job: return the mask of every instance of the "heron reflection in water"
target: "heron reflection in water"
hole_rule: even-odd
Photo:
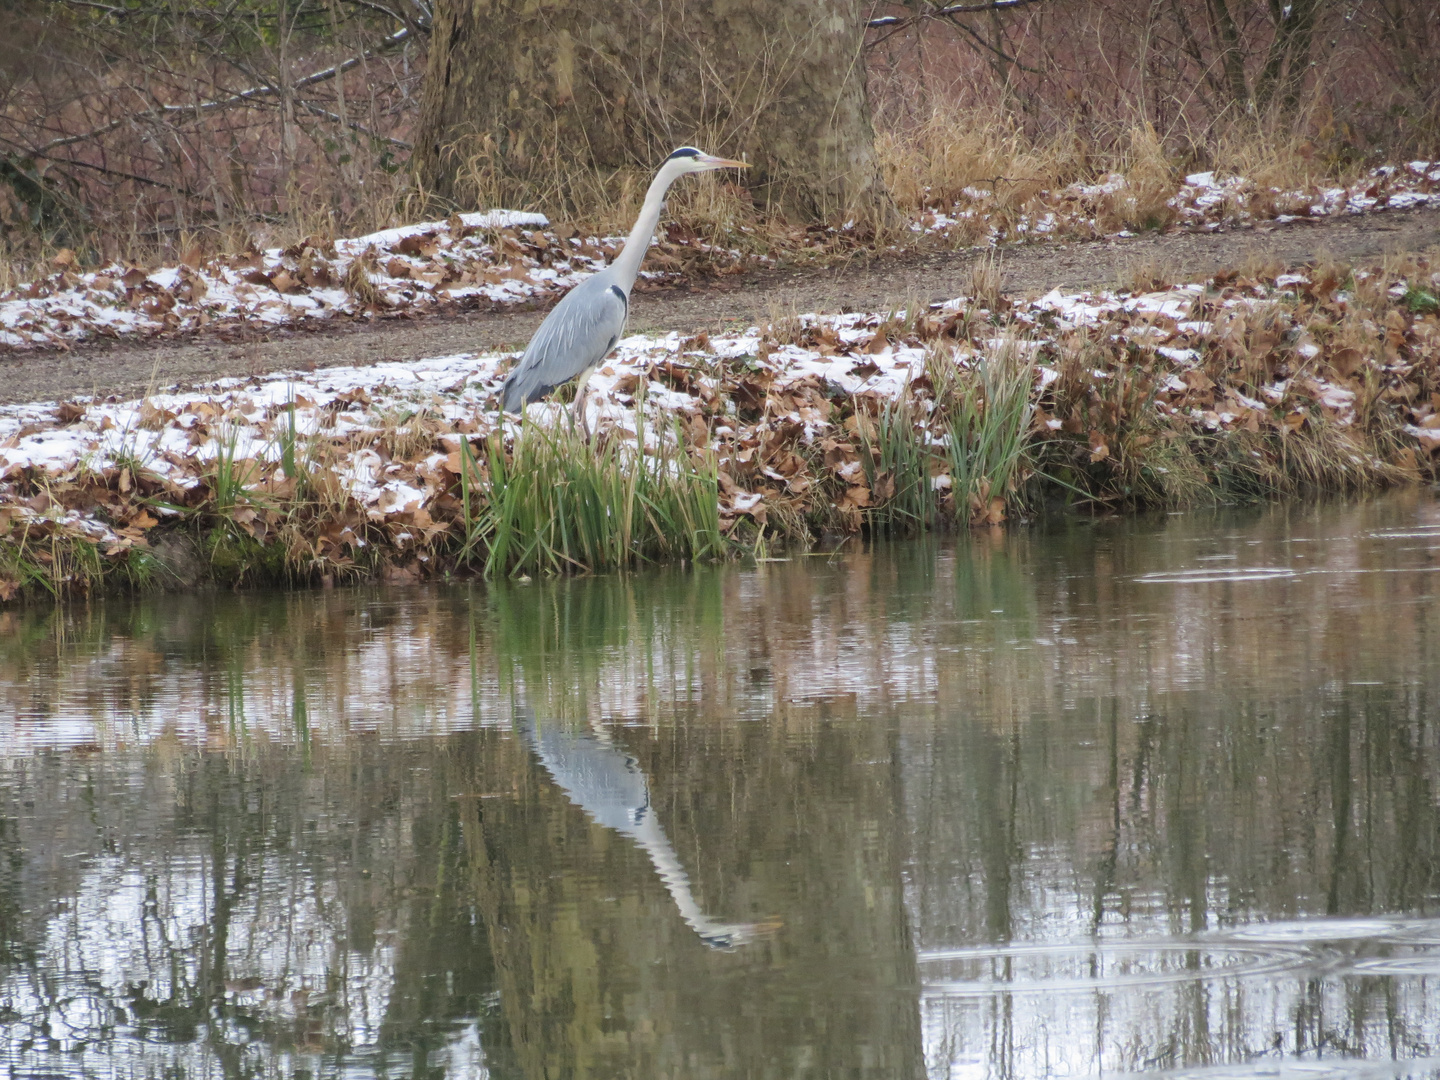
[[[749,943],[770,925],[725,922],[703,913],[692,892],[689,879],[650,802],[647,779],[636,760],[616,745],[607,733],[593,730],[579,732],[566,730],[558,724],[538,725],[530,707],[517,709],[517,723],[530,746],[556,784],[597,823],[632,838],[649,857],[683,920],[710,948],[729,950]]]

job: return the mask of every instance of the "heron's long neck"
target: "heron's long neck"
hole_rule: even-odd
[[[645,851],[670,895],[679,913],[688,926],[703,938],[713,935],[753,931],[749,924],[729,924],[708,916],[701,908],[693,894],[687,873],[659,823],[652,809],[641,824],[630,833]]]
[[[650,186],[638,217],[621,251],[612,264],[616,281],[628,294],[637,276],[660,216],[666,191],[679,173],[665,166],[656,175]]]

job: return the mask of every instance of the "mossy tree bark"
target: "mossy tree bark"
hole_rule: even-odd
[[[632,0],[617,4],[581,5],[559,0],[437,0],[415,152],[416,175],[427,190],[459,202],[491,197],[583,205],[583,185],[622,169],[651,170],[675,146],[693,143],[710,152],[747,157],[754,165],[746,180],[759,203],[804,221],[887,206],[877,167],[861,57],[864,18],[860,0]]]

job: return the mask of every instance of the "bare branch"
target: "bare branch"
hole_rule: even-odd
[[[62,172],[66,169],[74,167],[83,168],[104,175],[132,181],[192,198],[195,193],[185,186],[171,184],[124,170],[73,159],[51,157],[47,155],[35,154],[34,157],[40,157],[50,162],[55,169]]]
[[[78,6],[92,8],[103,11],[119,19],[124,18],[131,13],[126,9],[92,0],[64,0],[64,2],[72,6]]]
[[[34,155],[43,156],[58,148],[94,139],[133,123],[178,114],[202,115],[249,103],[281,93],[282,87],[265,83],[223,98],[186,105],[155,105],[139,113],[120,118],[84,133],[56,138],[32,151]],[[409,27],[404,27],[388,37],[379,45],[345,61],[303,77],[290,87],[293,92],[334,78],[370,59],[409,40],[413,34]]]
[[[886,16],[874,18],[867,21],[867,27],[872,28],[891,27],[914,23],[928,18],[949,17],[958,15],[991,12],[999,12],[1039,2],[1042,0],[988,0],[988,2],[951,4],[912,16]]]
[[[1029,74],[1041,74],[1040,70],[1029,66],[1021,62],[1017,57],[1011,56],[984,38],[971,27],[960,21],[953,21],[952,25],[971,38],[980,51],[990,53],[1004,62],[1008,63]]]
[[[372,138],[408,151],[413,149],[413,143],[383,134],[352,120],[343,119],[338,115],[309,101],[301,99],[297,103],[311,114],[334,122]]]
[[[421,7],[419,17],[409,16],[393,9],[392,7],[374,0],[346,0],[347,4],[376,12],[409,28],[420,33],[428,33],[431,25],[431,16],[425,8]]]

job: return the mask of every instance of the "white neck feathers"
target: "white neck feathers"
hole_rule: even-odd
[[[639,215],[621,251],[612,264],[615,281],[628,295],[638,274],[661,214],[666,192],[675,179],[691,170],[688,159],[677,158],[668,160],[657,173],[649,187]]]

